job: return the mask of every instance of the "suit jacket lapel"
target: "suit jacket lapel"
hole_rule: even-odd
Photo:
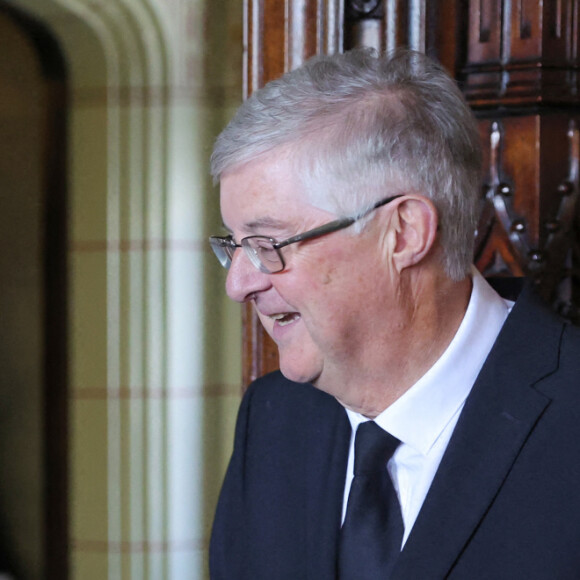
[[[307,515],[306,537],[309,580],[336,580],[336,559],[349,446],[351,433],[351,428],[345,411],[336,401],[334,412],[322,421],[320,415],[313,421],[307,440],[308,466],[308,484],[306,505]]]
[[[446,577],[495,498],[527,438],[551,400],[538,390],[538,382],[556,369],[562,324],[554,323],[553,317],[536,305],[529,291],[525,291],[506,323],[471,392],[430,490],[392,576],[394,580],[407,580],[411,578],[441,578]]]

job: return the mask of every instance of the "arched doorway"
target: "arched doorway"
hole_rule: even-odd
[[[57,38],[66,61],[69,81],[67,127],[69,142],[66,172],[68,198],[66,259],[68,288],[65,313],[61,313],[67,330],[66,361],[68,368],[68,473],[67,486],[68,526],[53,533],[68,535],[69,578],[87,580],[111,578],[203,578],[208,533],[219,486],[233,438],[230,430],[239,400],[239,309],[222,301],[223,274],[207,249],[207,235],[219,230],[218,198],[211,196],[206,154],[227,113],[241,100],[241,7],[238,0],[217,3],[185,0],[163,3],[140,0],[89,2],[82,0],[0,0],[38,20]],[[64,580],[65,574],[45,573],[45,577]]]

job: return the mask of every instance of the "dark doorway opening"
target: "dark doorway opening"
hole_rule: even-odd
[[[0,559],[7,570],[23,580],[40,578],[66,580],[69,566],[68,473],[67,274],[66,116],[67,108],[66,66],[60,48],[52,35],[40,22],[0,0],[0,266],[0,390],[4,404],[0,410],[0,428],[4,442],[0,447],[3,474],[0,478]]]

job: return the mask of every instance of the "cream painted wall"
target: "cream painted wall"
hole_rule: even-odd
[[[206,579],[206,552],[213,510],[230,450],[240,390],[240,309],[226,301],[223,290],[224,275],[207,248],[206,237],[220,226],[217,195],[208,178],[207,163],[213,139],[241,100],[242,13],[239,0],[10,0],[15,5],[42,21],[58,39],[69,67],[71,94],[69,160],[70,244],[68,255],[70,278],[69,333],[71,444],[71,578],[75,580]]]

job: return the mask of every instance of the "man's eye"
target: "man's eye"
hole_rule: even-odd
[[[277,253],[275,249],[270,246],[264,246],[257,249],[257,253],[259,254],[259,258],[263,263],[268,264],[279,264],[279,258]]]

